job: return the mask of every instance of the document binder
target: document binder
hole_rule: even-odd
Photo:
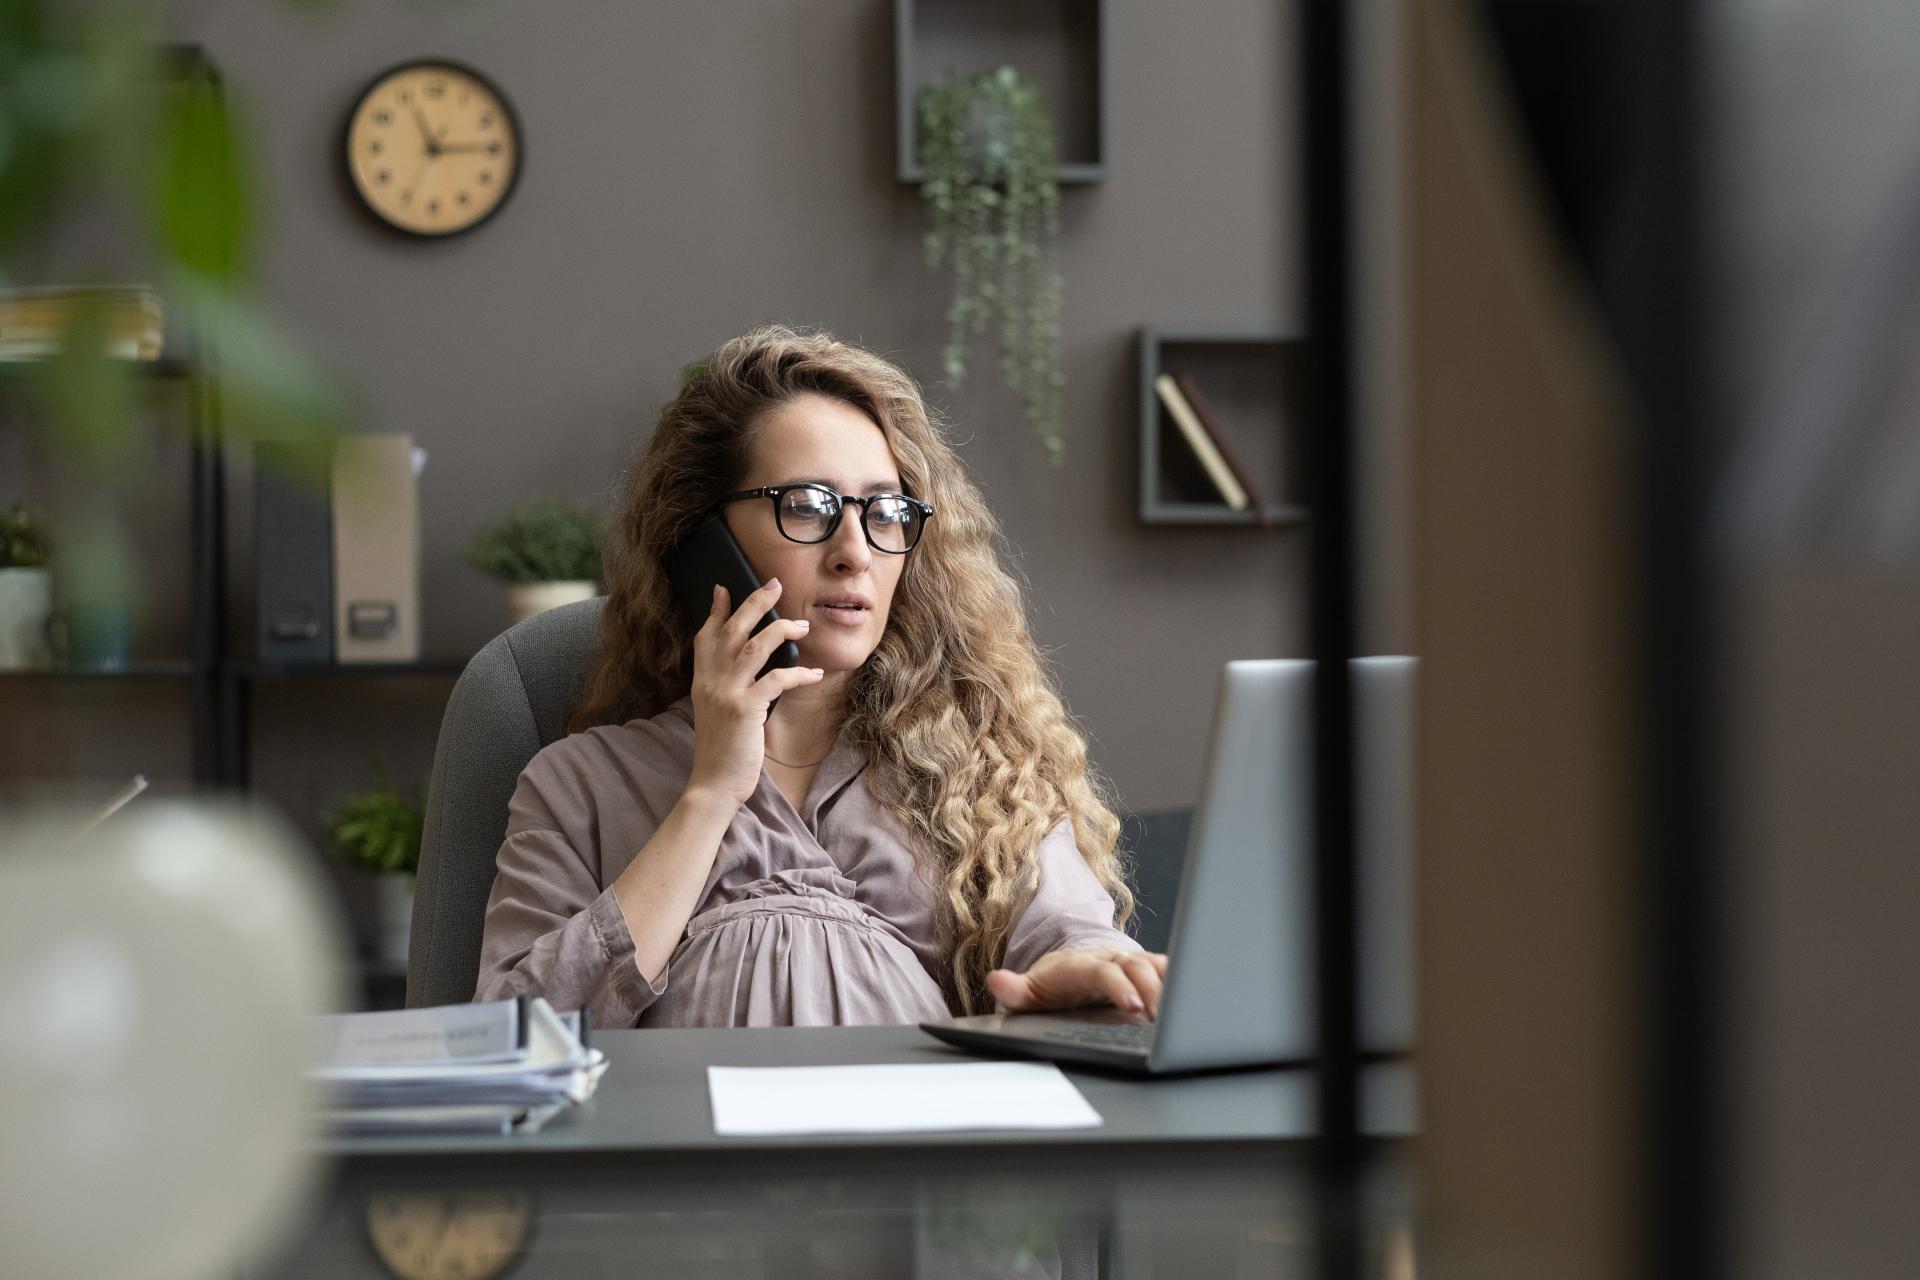
[[[587,1015],[559,1014],[543,998],[521,996],[516,999],[428,1008],[324,1015],[314,1021],[316,1058],[308,1077],[326,1089],[321,1114],[330,1129],[339,1134],[374,1134],[432,1130],[531,1132],[562,1111],[590,1099],[606,1066],[606,1056],[581,1041]]]
[[[418,661],[421,651],[420,602],[420,522],[411,437],[405,433],[375,433],[341,438],[336,444],[332,468],[334,580],[334,637],[336,661],[343,663],[402,663]]]
[[[256,655],[261,662],[323,664],[333,662],[335,641],[332,513],[331,508],[332,453],[330,443],[258,442],[254,446],[255,506]]]

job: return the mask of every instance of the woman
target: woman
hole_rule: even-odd
[[[1166,964],[1116,929],[1133,905],[1114,851],[1118,825],[1028,635],[1018,589],[994,556],[995,525],[907,375],[880,357],[832,339],[770,325],[727,343],[683,386],[630,474],[614,533],[599,660],[565,737],[535,756],[517,785],[486,916],[477,999],[540,993],[559,1007],[589,1006],[600,1026],[903,1023],[1001,1007],[1018,1011],[1104,1001],[1153,1017]],[[738,602],[716,587],[711,613],[696,633],[678,610],[662,562],[691,528],[717,511],[765,585]],[[772,650],[791,639],[801,663],[756,677]],[[776,606],[782,618],[754,635],[751,626]]]

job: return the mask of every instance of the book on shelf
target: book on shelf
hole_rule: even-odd
[[[1203,424],[1172,375],[1163,372],[1154,379],[1155,391],[1228,507],[1236,511],[1247,511],[1251,505],[1250,496],[1228,465],[1208,430]]]
[[[1229,445],[1209,404],[1192,378],[1184,372],[1177,372],[1172,375],[1178,388],[1184,396],[1201,426],[1218,451],[1223,461],[1243,490],[1251,507],[1258,513],[1262,524],[1269,524],[1262,497],[1247,471]]]
[[[100,307],[104,316],[106,354],[118,359],[157,360],[164,346],[164,313],[159,293],[147,287],[74,287],[17,288],[0,292],[0,360],[40,360],[61,352],[71,322],[83,307]]]

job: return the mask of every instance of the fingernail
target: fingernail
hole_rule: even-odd
[[[780,588],[780,580],[776,577],[769,579],[765,585],[768,587],[776,590]]]
[[[817,676],[824,676],[824,670],[820,668],[812,668],[813,673]]]
[[[797,624],[800,629],[805,630],[810,629],[810,620],[803,619],[797,620]]]
[[[1127,1007],[1130,1011],[1138,1013],[1144,1011],[1144,1007],[1142,1002],[1139,998],[1135,997],[1128,1000]]]

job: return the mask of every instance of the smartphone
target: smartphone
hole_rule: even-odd
[[[674,549],[666,564],[673,590],[690,625],[697,629],[712,613],[714,585],[721,585],[728,593],[730,610],[737,609],[743,600],[762,585],[721,515],[715,515],[696,526]],[[755,678],[777,668],[799,665],[798,646],[789,639],[776,648]],[[753,627],[754,634],[780,618],[776,610],[770,609]]]

